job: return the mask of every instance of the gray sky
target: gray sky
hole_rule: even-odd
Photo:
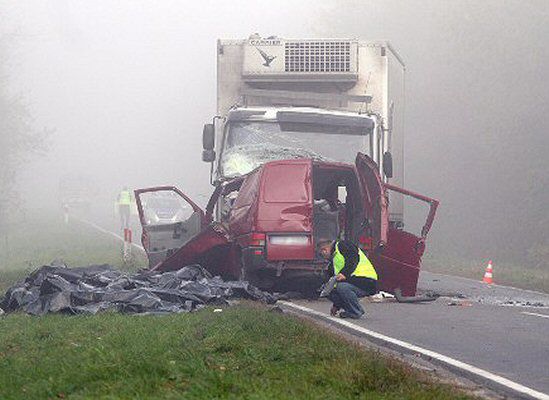
[[[0,7],[4,12],[4,29],[17,34],[13,47],[12,87],[27,97],[38,125],[55,129],[48,157],[35,162],[32,169],[24,176],[34,185],[39,176],[42,187],[56,186],[58,177],[68,171],[86,171],[95,177],[100,185],[107,184],[110,190],[126,183],[134,187],[158,184],[178,184],[184,190],[209,194],[208,165],[201,161],[201,138],[202,124],[209,121],[215,112],[215,81],[216,41],[218,37],[244,38],[255,32],[293,36],[307,35],[312,29],[311,23],[301,17],[309,11],[312,2],[270,1],[205,1],[197,2],[175,1],[1,1]]]

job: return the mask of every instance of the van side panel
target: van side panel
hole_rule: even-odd
[[[257,170],[249,175],[244,181],[241,187],[237,198],[231,211],[229,221],[230,231],[233,237],[236,237],[248,234],[255,230],[256,213],[261,179],[261,170]]]

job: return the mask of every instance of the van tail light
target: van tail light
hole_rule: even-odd
[[[371,236],[361,235],[358,240],[361,248],[368,250],[371,250],[373,247],[373,239]]]
[[[251,236],[249,244],[251,246],[265,246],[265,243],[266,237],[265,233],[252,233]]]

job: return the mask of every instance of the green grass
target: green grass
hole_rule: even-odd
[[[528,267],[494,260],[493,267],[494,283],[503,285],[507,285],[527,289],[536,290],[549,293],[549,269],[545,268]],[[478,280],[482,280],[488,260],[469,260],[440,256],[433,256],[427,253],[423,261],[423,268],[429,271],[448,274],[465,277]]]
[[[307,322],[282,314],[270,312],[264,307],[245,303],[216,313],[206,309],[196,313],[164,316],[128,316],[109,313],[97,316],[69,316],[55,315],[39,318],[19,314],[0,318],[0,399],[45,398],[66,398],[77,399],[100,398],[254,399],[465,399],[470,397],[457,393],[454,388],[431,382],[424,375],[378,353],[364,350]]]
[[[133,251],[134,261],[128,264],[123,262],[121,242],[115,238],[105,234],[77,221],[73,221],[66,226],[61,217],[49,216],[41,216],[28,219],[24,222],[10,228],[8,236],[0,237],[0,292],[4,291],[7,287],[36,268],[49,263],[56,259],[60,259],[72,267],[96,264],[110,264],[125,269],[132,270],[146,265],[146,259],[139,251]]]

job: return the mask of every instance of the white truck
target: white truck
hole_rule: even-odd
[[[203,161],[212,163],[211,183],[215,185],[249,172],[265,162],[280,159],[310,157],[321,160],[353,163],[358,151],[369,155],[378,165],[384,181],[400,187],[404,186],[404,90],[405,68],[403,61],[388,42],[351,39],[286,39],[275,37],[263,38],[255,34],[244,40],[217,40],[217,114],[211,123],[204,126],[203,137]],[[397,229],[403,227],[403,202],[401,193],[390,193],[390,223]],[[222,205],[216,209],[218,213],[224,211]],[[370,119],[373,123],[364,124],[364,119]]]

